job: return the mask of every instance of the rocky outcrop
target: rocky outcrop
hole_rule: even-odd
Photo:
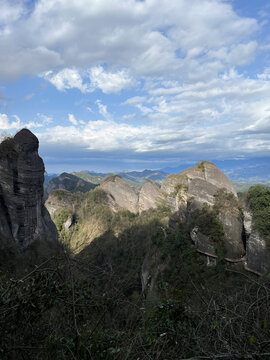
[[[48,186],[47,184],[46,191],[49,195],[52,191],[57,190],[66,190],[72,192],[72,193],[80,191],[81,192],[87,192],[95,188],[97,185],[90,182],[84,180],[72,174],[70,174],[65,172],[60,175],[61,176],[55,177],[49,181]]]
[[[236,198],[237,195],[232,184],[225,174],[217,168],[215,164],[207,161],[200,161],[193,167],[185,170],[177,174],[173,174],[169,175],[162,185],[161,190],[165,196],[169,205],[171,206],[172,210],[178,211],[179,203],[191,198],[193,198],[192,206],[195,208],[201,207],[206,204],[213,206],[215,202],[215,194],[220,189],[224,189],[228,192],[233,194]]]
[[[139,212],[146,211],[150,209],[155,209],[157,206],[157,202],[160,197],[160,190],[157,184],[150,180],[148,180],[143,186],[140,191],[139,196]]]
[[[265,238],[254,228],[254,224],[252,212],[247,202],[244,212],[244,225],[246,237],[246,261],[245,265],[246,269],[255,273],[259,275],[262,275],[270,271],[270,250],[268,246],[267,248],[267,243]]]
[[[0,145],[0,243],[2,247],[11,246],[17,244],[22,252],[25,249],[32,243],[38,240],[50,242],[55,242],[57,239],[57,232],[48,212],[44,205],[43,195],[44,165],[42,160],[38,154],[38,139],[28,129],[23,129],[14,136],[3,141]]]
[[[215,164],[207,161],[200,161],[195,167],[187,169],[178,174],[169,175],[161,187],[161,191],[163,198],[174,213],[177,213],[179,222],[193,223],[195,211],[201,211],[206,205],[211,209],[215,208],[219,222],[221,222],[225,236],[225,240],[223,244],[226,257],[233,260],[241,258],[245,253],[242,239],[243,223],[242,216],[238,204],[237,195],[231,183],[225,174],[217,168]],[[212,255],[217,256],[210,239],[199,231],[194,229],[193,238],[197,233],[201,241],[195,241],[199,249],[207,248],[211,247],[211,251]]]
[[[132,187],[128,185],[126,181],[117,175],[112,175],[105,178],[101,184],[101,188],[108,194],[108,202],[110,207],[113,211],[117,211],[125,209],[133,213],[138,213],[138,195],[136,191]]]
[[[191,238],[197,249],[201,254],[204,254],[207,258],[207,264],[210,263],[210,259],[216,259],[217,257],[216,252],[214,247],[210,242],[207,236],[203,234],[199,231],[199,229],[196,225],[192,230],[190,234]],[[215,265],[215,260],[214,263]]]
[[[72,212],[74,205],[74,200],[75,202],[74,196],[73,194],[66,190],[55,190],[50,193],[45,203],[45,205],[51,216],[59,209],[65,208],[71,210]]]

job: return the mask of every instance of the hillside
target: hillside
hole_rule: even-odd
[[[66,173],[65,172],[60,175],[51,179],[48,183],[45,189],[46,189],[46,193],[48,194],[54,190],[66,190],[72,192],[87,192],[92,189],[97,185],[89,181],[86,181],[72,174]]]
[[[270,334],[269,329],[270,313],[268,303],[270,292],[269,281],[245,271],[240,264],[226,263],[221,257],[215,267],[207,265],[192,243],[189,227],[182,224],[176,231],[167,227],[172,212],[163,205],[138,215],[125,211],[112,212],[108,207],[106,193],[97,187],[89,193],[69,194],[70,208],[65,205],[53,215],[61,240],[66,245],[66,254],[55,259],[50,259],[22,277],[14,278],[0,274],[0,288],[2,299],[0,322],[0,334],[4,333],[5,342],[0,345],[0,351],[17,359],[30,358],[50,359],[54,358],[77,359],[131,359],[158,358],[171,360],[221,356],[230,359],[253,358],[266,358],[270,350],[268,341]],[[53,192],[60,201],[64,200],[65,191]],[[64,227],[69,218],[73,218],[72,226]],[[257,198],[257,194],[250,194],[251,198]],[[18,319],[24,326],[18,326]],[[67,249],[72,252],[69,257]]]

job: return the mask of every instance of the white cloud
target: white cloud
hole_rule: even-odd
[[[73,114],[68,114],[69,121],[74,125],[78,125],[78,122]]]
[[[147,98],[146,96],[136,96],[132,97],[126,100],[123,104],[133,105],[136,104],[144,102],[148,99]]]
[[[238,15],[233,8],[233,2],[218,0],[150,0],[140,1],[132,0],[92,1],[91,7],[88,0],[37,0],[33,11],[25,14],[24,2],[18,0],[16,11],[9,16],[10,8],[0,16],[0,22],[3,26],[0,38],[0,80],[9,80],[24,74],[40,74],[60,91],[76,89],[85,94],[99,89],[106,94],[117,94],[126,89],[136,90],[127,100],[120,99],[124,115],[119,115],[116,122],[104,103],[98,100],[90,107],[83,103],[93,119],[93,109],[101,115],[103,120],[77,120],[75,115],[69,114],[70,126],[54,126],[47,129],[41,137],[46,143],[69,144],[86,149],[100,151],[129,149],[137,153],[145,151],[179,153],[212,151],[217,154],[228,152],[251,152],[256,143],[261,152],[269,148],[270,71],[268,67],[255,78],[245,72],[251,68],[244,68],[241,73],[238,67],[252,63],[260,51],[265,50],[263,61],[267,58],[269,44],[263,44],[261,33],[262,24],[253,19]],[[0,119],[3,129],[11,129],[24,124],[18,118],[12,121],[3,113]],[[51,122],[37,118],[25,125],[32,127],[44,127]],[[135,121],[127,123],[131,119],[141,120],[134,125]],[[4,0],[5,6],[11,2]]]
[[[52,123],[53,122],[53,118],[51,116],[47,116],[47,115],[41,113],[37,113],[35,118],[34,120],[27,123],[21,125],[22,127],[31,128],[41,128],[46,126]]]
[[[78,70],[76,69],[72,69],[66,68],[56,73],[52,72],[54,71],[49,71],[41,75],[43,77],[54,85],[59,91],[63,91],[68,89],[77,88],[83,93],[90,91],[89,84],[83,84],[83,80]]]
[[[0,24],[1,25],[3,26],[14,22],[20,18],[24,13],[25,15],[26,10],[23,6],[22,2],[17,0],[13,0],[11,4],[10,1],[5,0],[1,0]]]
[[[99,112],[105,119],[110,120],[111,120],[112,117],[111,114],[108,113],[107,106],[101,103],[101,100],[97,100],[96,103],[98,107]]]
[[[213,50],[208,52],[208,57],[217,59],[223,62],[225,62],[231,66],[235,66],[244,65],[249,63],[253,61],[255,54],[256,48],[257,50],[258,45],[256,41],[251,41],[245,44],[238,44],[230,49],[223,47],[217,50]]]
[[[91,85],[95,88],[100,88],[104,93],[108,94],[113,93],[117,93],[124,89],[127,89],[135,85],[136,83],[133,78],[129,75],[127,70],[120,70],[116,72],[106,72],[102,66],[94,67],[90,70]]]
[[[16,120],[11,122],[6,114],[1,114],[0,112],[0,130],[4,130],[26,128],[40,128],[46,126],[51,123],[52,123],[52,117],[39,113],[38,112],[34,120],[26,123],[21,121],[21,119],[16,115],[12,115],[12,117]]]
[[[230,3],[217,0],[170,0],[153,0],[141,1],[131,0],[93,1],[89,7],[89,0],[70,0],[66,2],[62,0],[37,0],[32,12],[28,12],[22,1],[15,1],[15,6],[13,10],[9,1],[3,0],[4,4],[1,18],[5,28],[0,39],[0,80],[7,80],[25,74],[47,73],[47,78],[61,90],[75,87],[84,92],[89,89],[82,81],[83,76],[74,69],[91,69],[92,83],[106,93],[115,93],[134,85],[134,79],[143,76],[162,76],[178,79],[185,78],[186,71],[199,69],[196,78],[206,69],[207,75],[214,75],[221,69],[222,64],[210,61],[206,54],[210,51],[216,52],[225,47],[231,66],[243,63],[242,50],[250,60],[254,54],[255,38],[259,26],[256,19],[238,16]],[[103,68],[106,63],[106,72]]]
[[[129,121],[135,119],[137,115],[136,113],[130,113],[132,114],[127,114],[122,116],[122,119],[125,121]]]
[[[257,75],[258,79],[265,80],[270,80],[270,67],[266,67],[268,68],[265,68],[263,73]]]
[[[21,126],[21,122],[18,116],[14,115],[13,116],[15,119],[15,121],[10,122],[10,121],[7,115],[5,114],[1,114],[0,112],[0,129],[2,130],[19,129]]]

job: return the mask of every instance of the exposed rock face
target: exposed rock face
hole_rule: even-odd
[[[153,209],[157,207],[157,200],[159,199],[160,195],[160,190],[158,186],[153,181],[149,180],[143,185],[143,186],[140,191],[139,196],[139,210],[140,212],[149,210],[149,209],[153,208]]]
[[[225,253],[227,258],[233,259],[240,258],[244,256],[245,252],[243,241],[243,222],[242,215],[238,207],[234,207],[236,208],[231,207],[226,209],[225,208],[221,209],[218,216],[222,224],[226,239],[224,243],[224,247]]]
[[[216,256],[214,245],[210,244],[208,237],[200,232],[198,227],[197,226],[193,228],[190,234],[191,236],[191,238],[198,250],[202,253],[208,256],[215,258]]]
[[[62,208],[66,208],[72,210],[73,210],[74,199],[73,194],[66,190],[55,190],[57,191],[52,191],[48,197],[47,201],[46,199],[45,205],[51,216],[59,209]]]
[[[215,195],[218,189],[224,189],[236,196],[237,195],[232,184],[225,174],[217,168],[215,164],[207,161],[201,161],[192,168],[189,168],[177,174],[173,174],[169,175],[161,187],[161,191],[166,194],[167,199],[173,210],[178,210],[179,204],[179,198],[189,198],[193,197],[193,207],[196,208],[200,207],[205,203],[213,206],[215,202]]]
[[[21,250],[25,249],[33,242],[37,240],[48,241],[53,242],[57,240],[57,231],[54,224],[51,220],[48,212],[44,205],[43,198],[44,164],[38,153],[38,139],[28,129],[23,129],[12,138],[4,140],[0,145],[0,242],[1,246],[5,247],[6,245],[18,244]]]
[[[187,222],[191,222],[195,210],[201,210],[205,205],[217,207],[217,203],[219,196],[223,197],[221,205],[218,209],[219,213],[218,217],[222,224],[226,239],[224,243],[225,256],[229,258],[241,258],[245,252],[242,240],[242,235],[243,225],[242,216],[238,206],[237,195],[231,183],[225,174],[217,168],[215,164],[205,161],[200,161],[195,167],[187,169],[178,174],[169,175],[163,184],[161,190],[163,197],[172,210],[177,213],[180,221]],[[194,230],[196,234],[200,241],[196,241],[198,249],[210,248],[211,242],[204,237],[199,232]],[[215,255],[214,247],[208,250]]]
[[[244,211],[244,224],[246,236],[246,269],[254,272],[258,274],[262,275],[270,271],[270,249],[267,248],[265,239],[259,234],[259,232],[254,229],[252,213],[250,209],[248,203]]]
[[[79,191],[83,192],[87,192],[96,187],[97,185],[84,180],[72,174],[64,173],[61,174],[61,175],[50,180],[46,188],[46,192],[49,194],[54,190],[66,190],[71,192],[75,192]]]
[[[138,213],[138,195],[134,189],[126,183],[127,182],[117,175],[113,175],[105,178],[101,184],[101,188],[108,194],[109,204],[110,208],[114,211],[122,210],[124,209],[128,210],[133,213]]]

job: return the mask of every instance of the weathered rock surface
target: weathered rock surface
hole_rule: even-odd
[[[244,212],[244,225],[246,237],[246,269],[254,272],[258,274],[262,275],[270,271],[270,250],[267,246],[266,241],[254,228],[252,212],[248,204],[247,203]]]
[[[161,191],[166,203],[170,206],[172,211],[177,213],[178,217],[181,222],[190,222],[195,211],[200,210],[206,205],[213,209],[214,206],[218,207],[218,217],[222,224],[226,239],[224,243],[225,256],[229,258],[241,258],[245,253],[242,239],[243,223],[242,216],[238,206],[237,195],[231,183],[225,174],[217,168],[215,164],[207,161],[200,161],[195,167],[187,169],[178,174],[169,175],[161,187]],[[212,243],[201,236],[197,247],[207,248]],[[221,205],[217,206],[217,202],[222,195],[222,201]],[[212,248],[213,255],[215,253]]]
[[[56,177],[49,181],[48,186],[47,184],[46,191],[49,195],[52,191],[57,190],[66,190],[72,192],[76,192],[80,191],[83,192],[87,192],[96,187],[97,185],[90,182],[84,180],[72,174],[67,173],[63,172],[60,176]]]
[[[157,184],[150,180],[148,180],[143,186],[140,191],[139,196],[139,212],[146,211],[152,208],[155,209],[157,206],[157,202],[160,197],[160,190]]]
[[[177,174],[173,174],[169,175],[162,185],[161,190],[165,195],[168,200],[168,204],[170,204],[173,210],[178,210],[179,202],[182,198],[194,198],[193,205],[196,208],[200,207],[205,203],[211,206],[213,206],[215,202],[215,195],[218,189],[224,189],[236,196],[237,195],[232,184],[225,174],[217,168],[215,164],[207,161],[201,161],[192,168],[189,168]]]
[[[32,243],[37,240],[52,242],[57,241],[57,231],[44,204],[43,195],[44,167],[43,161],[38,154],[38,139],[28,129],[23,129],[14,136],[3,141],[0,145],[0,243],[2,247],[18,244],[21,250],[25,249]]]
[[[108,194],[108,200],[110,208],[114,211],[122,210],[124,209],[128,210],[133,213],[138,213],[138,195],[136,191],[123,180],[120,176],[116,175],[112,175],[105,178],[101,184],[101,188]]]
[[[45,205],[48,211],[51,216],[59,209],[64,208],[66,208],[70,210],[73,210],[74,200],[73,194],[66,190],[55,190],[50,193],[45,203]]]
[[[191,238],[196,247],[199,251],[200,252],[208,256],[214,257],[215,259],[216,255],[216,252],[214,247],[209,241],[208,237],[200,232],[198,227],[196,225],[192,230],[190,234],[191,236]]]

